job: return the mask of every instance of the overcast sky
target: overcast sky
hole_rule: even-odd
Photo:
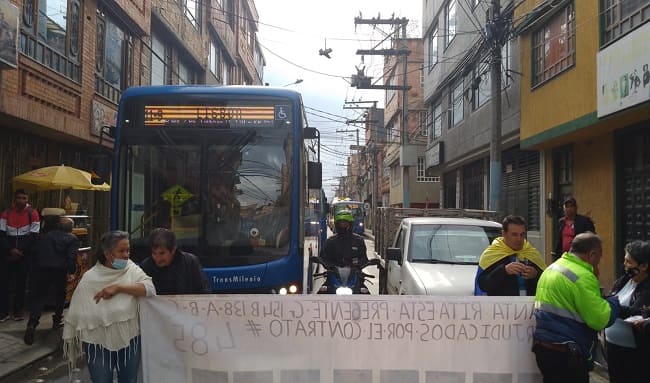
[[[350,152],[349,145],[356,145],[356,132],[358,128],[360,144],[364,144],[363,125],[346,125],[345,121],[360,118],[360,111],[342,109],[346,101],[378,101],[378,107],[384,107],[384,90],[358,90],[349,86],[350,76],[356,72],[355,66],[365,66],[367,75],[373,77],[373,82],[382,75],[383,56],[365,56],[362,64],[360,55],[355,54],[358,49],[372,49],[392,31],[390,26],[355,25],[354,18],[360,16],[365,19],[376,18],[405,17],[409,19],[408,37],[421,37],[422,0],[337,0],[323,1],[301,0],[254,0],[260,18],[258,36],[266,61],[264,80],[272,86],[286,86],[301,92],[307,109],[309,125],[318,128],[321,133],[321,159],[323,163],[323,179],[325,192],[330,201],[334,196],[334,186],[338,184],[338,177],[346,174],[345,162]],[[331,59],[319,55],[319,49],[332,48]],[[298,79],[304,80],[298,84],[293,84]]]

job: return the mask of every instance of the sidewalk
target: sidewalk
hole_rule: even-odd
[[[36,331],[33,345],[29,346],[24,344],[23,338],[27,323],[27,317],[23,320],[18,322],[11,319],[3,323],[0,323],[0,380],[5,377],[25,367],[30,364],[55,352],[61,345],[61,340],[62,330],[52,330],[52,311],[44,311]]]

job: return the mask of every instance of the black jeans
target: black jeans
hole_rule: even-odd
[[[21,317],[24,306],[28,264],[27,255],[18,260],[10,260],[4,256],[0,262],[0,317],[4,317],[10,314],[9,308],[12,292],[14,293],[13,302],[13,314]]]
[[[638,383],[649,381],[646,364],[647,355],[643,355],[642,350],[619,346],[607,341],[606,347],[609,378],[611,383]]]
[[[539,346],[534,346],[533,349],[536,355],[536,361],[542,375],[544,383],[589,383],[589,372],[587,363],[582,356],[571,355],[569,351],[558,351],[552,350]]]
[[[61,320],[65,302],[67,281],[66,276],[66,271],[62,270],[47,268],[35,268],[32,272],[31,276],[30,303],[30,312],[28,326],[36,327],[38,325],[43,308],[50,297],[54,298],[55,311],[54,314],[54,324]]]

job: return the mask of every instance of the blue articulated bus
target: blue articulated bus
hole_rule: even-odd
[[[308,289],[307,266],[308,249],[304,246],[311,233],[305,231],[305,211],[309,205],[309,195],[321,189],[320,137],[317,129],[308,127],[301,95],[292,90],[250,86],[149,86],[130,88],[124,92],[119,104],[117,125],[111,133],[115,140],[112,167],[111,228],[129,231],[131,240],[131,257],[137,262],[149,255],[148,239],[151,229],[163,226],[174,231],[181,249],[199,256],[214,293],[303,293]],[[320,242],[315,236],[315,242],[308,242],[312,252]]]

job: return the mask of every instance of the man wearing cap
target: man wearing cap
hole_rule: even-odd
[[[577,203],[575,197],[569,196],[564,199],[563,206],[564,216],[559,219],[559,227],[557,233],[557,241],[552,256],[554,261],[562,256],[563,253],[569,251],[572,241],[576,235],[587,232],[597,233],[593,222],[589,217],[583,215],[577,214]]]

